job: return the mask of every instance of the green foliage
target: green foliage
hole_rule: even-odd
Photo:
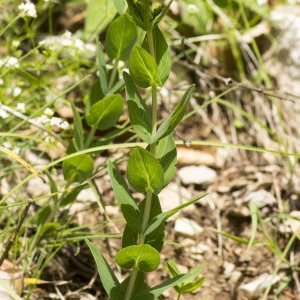
[[[102,32],[107,25],[112,21],[117,11],[113,1],[109,0],[89,0],[87,6],[87,15],[85,19],[85,25],[84,34],[86,39],[90,39],[97,33]],[[119,4],[118,6],[119,10],[120,8]]]
[[[159,80],[160,80],[161,84],[164,84],[168,78],[170,73],[172,64],[172,60],[169,48],[165,39],[163,35],[158,26],[155,26],[152,31],[153,35],[153,41],[154,45],[157,45],[154,50],[155,56],[154,56],[157,66]],[[150,53],[149,46],[148,37],[147,34],[142,44],[142,46],[146,51]]]
[[[137,29],[134,23],[127,14],[123,14],[111,23],[106,34],[106,42],[105,40],[107,55],[112,59],[121,60],[125,61],[128,60],[132,50],[137,40],[138,35],[137,33]]]
[[[120,94],[113,94],[102,99],[93,105],[88,115],[86,115],[86,120],[89,126],[93,126],[102,130],[107,129],[111,127],[117,122],[121,115],[123,111],[123,102],[122,98]]]
[[[96,262],[101,281],[105,290],[109,296],[112,300],[124,300],[124,293],[122,288],[121,285],[111,269],[109,265],[101,253],[95,245],[90,242],[91,241],[86,240],[86,242],[90,249]]]
[[[80,154],[82,155],[75,156],[74,158],[65,160],[63,163],[62,167],[63,169],[63,173],[65,180],[71,183],[76,182],[80,182],[80,183],[90,178],[93,172],[94,167],[94,163],[92,158],[89,156],[85,154]]]
[[[116,261],[119,266],[125,269],[130,269],[134,268],[142,272],[150,272],[155,270],[159,266],[160,262],[160,255],[158,251],[154,248],[147,244],[142,244],[140,245],[135,245],[126,247],[119,251],[116,256]]]
[[[135,46],[133,49],[130,57],[129,66],[130,73],[134,82],[139,86],[145,88],[152,86],[162,86],[158,76],[158,70],[156,62],[154,58],[145,50],[139,46]]]
[[[141,214],[139,209],[132,197],[125,181],[121,175],[111,162],[109,161],[108,165],[108,169],[112,183],[113,188],[120,208],[127,222],[133,231],[137,233],[141,233],[142,229],[141,222]]]
[[[163,170],[157,159],[148,151],[140,147],[136,147],[136,148],[132,150],[128,163],[127,171],[128,175],[128,180],[131,186],[138,192],[143,193],[147,191],[151,191],[152,193],[157,194],[161,191],[163,184]]]

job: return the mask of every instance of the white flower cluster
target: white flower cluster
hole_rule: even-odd
[[[46,108],[43,115],[42,116],[37,118],[36,122],[42,124],[48,124],[51,126],[56,126],[64,130],[68,130],[70,128],[70,124],[62,119],[58,117],[53,117],[54,113],[50,108]]]
[[[37,14],[35,6],[30,0],[25,0],[25,3],[20,4],[18,7],[18,8],[21,12],[22,16],[26,16],[34,18],[38,17],[37,16]]]
[[[78,51],[82,53],[86,53],[88,52],[95,53],[96,51],[96,46],[92,44],[86,43],[86,44],[80,39],[73,36],[71,32],[67,30],[63,35],[59,36],[50,36],[48,37],[44,40],[39,42],[40,45],[44,45],[50,49],[53,50],[60,51],[64,49],[62,48],[68,47]]]
[[[14,69],[15,68],[19,68],[19,63],[17,58],[12,56],[8,56],[6,59],[2,60],[0,60],[0,67],[5,66],[8,68]]]
[[[0,117],[3,119],[5,119],[9,117],[9,114],[2,108],[1,107],[1,102],[0,105]]]
[[[4,147],[10,150],[16,154],[17,154],[19,155],[21,151],[21,148],[19,147],[13,147],[11,143],[8,141],[7,141],[3,143],[3,147]]]

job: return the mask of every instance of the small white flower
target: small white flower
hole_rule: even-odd
[[[123,69],[125,65],[125,62],[120,60],[118,63],[118,69]]]
[[[0,85],[3,85],[4,83],[4,81],[1,77],[0,79]]]
[[[67,39],[71,39],[72,37],[72,33],[69,31],[67,29],[63,35],[63,37],[65,37]]]
[[[21,112],[24,113],[26,112],[25,105],[25,103],[20,103],[22,102],[18,103],[17,104],[17,108],[16,109]]]
[[[62,121],[62,119],[57,117],[52,117],[50,120],[50,126],[56,125],[56,126],[60,127],[60,125]]]
[[[48,108],[47,107],[44,111],[44,115],[50,118],[51,117],[55,114],[54,113],[52,109]]]
[[[42,116],[37,118],[36,121],[36,123],[41,124],[45,124],[49,122],[51,120],[47,117],[49,116],[43,115]]]
[[[21,94],[22,90],[20,87],[15,87],[12,89],[12,93],[13,97],[17,97]]]
[[[8,117],[9,117],[9,115],[6,111],[1,108],[1,105],[0,108],[0,117],[4,119]]]
[[[19,63],[17,58],[15,57],[9,56],[4,60],[0,60],[0,67],[4,65],[9,68],[15,69],[13,68],[19,68]]]
[[[169,96],[169,92],[168,89],[167,89],[164,87],[162,87],[160,91],[160,94],[162,98],[165,98]]]
[[[46,41],[45,40],[41,40],[40,42],[39,40],[39,45],[45,45],[46,43]]]
[[[64,121],[60,124],[60,128],[64,130],[68,130],[70,128],[70,124],[66,121]]]
[[[25,0],[25,3],[20,4],[18,7],[19,11],[20,10],[24,16],[28,16],[33,18],[37,17],[37,14],[35,6],[30,0]]]
[[[21,148],[19,147],[15,147],[12,149],[12,153],[13,152],[18,155],[20,154],[21,150]]]
[[[267,0],[257,0],[257,3],[258,5],[262,5],[267,4]]]
[[[12,147],[11,143],[7,141],[3,143],[3,147],[8,148],[6,149],[11,149]]]
[[[78,49],[83,52],[85,51],[85,45],[83,41],[79,39],[75,39],[74,44],[74,46]]]
[[[199,10],[197,6],[193,4],[189,4],[187,7],[187,12],[190,14],[195,14],[199,12]]]

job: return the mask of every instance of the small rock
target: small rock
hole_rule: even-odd
[[[40,178],[38,177],[32,177],[28,182],[26,187],[26,191],[31,195],[31,198],[35,198],[42,195],[46,195],[51,193],[49,184],[44,184]],[[41,203],[48,201],[47,199],[42,199],[39,201],[39,205],[43,205]]]
[[[202,254],[210,249],[211,248],[203,243],[200,243],[195,246],[192,246],[191,249],[190,249],[193,254]]]
[[[235,270],[234,270],[231,275],[229,281],[231,282],[229,283],[237,284],[235,283],[239,282],[243,275],[241,271]]]
[[[214,182],[217,176],[217,175],[216,171],[208,167],[204,166],[188,166],[182,168],[178,171],[178,175],[184,184],[188,185],[189,184],[209,184]]]
[[[166,211],[170,210],[191,200],[192,196],[190,192],[185,188],[180,186],[173,182],[171,182],[159,195],[160,202],[162,210],[162,211]],[[195,209],[195,205],[191,205],[186,207],[181,211],[190,211]],[[169,218],[168,220],[175,220],[176,216],[180,213],[176,213],[176,214]]]
[[[108,205],[106,207],[105,205],[105,210],[107,214],[110,217],[112,217],[117,218],[115,217],[120,216],[120,210],[119,206],[115,205],[116,206]]]
[[[78,200],[76,201],[78,201],[87,202],[85,201],[95,202],[97,201],[97,197],[92,189],[93,188],[86,188],[88,189],[81,190],[76,199]]]
[[[264,190],[257,190],[259,191],[252,192],[245,197],[244,199],[244,203],[252,203],[256,204],[258,208],[261,208],[268,205],[272,206],[272,205],[276,203],[276,199],[275,198],[271,193]]]
[[[267,274],[265,273],[255,280],[246,284],[242,285],[238,288],[239,293],[239,297],[247,297],[247,299],[251,299],[259,297],[268,286],[277,282],[281,279],[279,275],[273,276],[275,275]]]
[[[175,228],[174,226],[175,233],[180,235],[192,238],[194,238],[201,234],[204,230],[201,226],[200,226],[194,221],[190,219],[184,218],[180,218],[175,221]]]
[[[229,278],[232,274],[233,270],[234,272],[235,264],[231,263],[227,261],[225,261],[223,265],[224,271],[223,273],[225,278]]]

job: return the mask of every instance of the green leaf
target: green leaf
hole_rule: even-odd
[[[108,163],[108,169],[113,188],[120,208],[122,212],[127,223],[133,231],[137,233],[141,233],[142,229],[142,224],[140,211],[137,205],[131,195],[126,183],[124,179],[118,171],[110,161]]]
[[[195,85],[192,85],[184,94],[181,100],[180,101],[176,106],[172,114],[169,126],[167,130],[163,136],[164,137],[172,133],[172,132],[182,119],[184,115],[189,102],[191,96],[193,92]],[[166,122],[168,119],[165,121]]]
[[[61,224],[57,222],[50,222],[43,224],[40,231],[39,232],[40,239],[46,238],[48,235],[52,233],[57,231],[61,226]]]
[[[162,33],[159,28],[155,26],[152,31],[155,56],[155,60],[157,65],[158,73],[158,77],[162,85],[163,84],[164,84],[168,78],[171,70],[172,62],[171,54],[167,43]],[[149,51],[148,36],[146,35],[142,45],[142,47],[150,53]]]
[[[198,288],[203,284],[205,277],[202,277],[193,282],[191,281],[198,276],[201,271],[203,267],[203,264],[201,264],[188,273],[186,279],[179,284],[179,285],[174,286],[174,287],[179,294],[188,293],[192,292]],[[167,266],[170,272],[172,277],[179,276],[180,272],[176,265],[173,261],[168,261]]]
[[[74,128],[74,133],[75,147],[77,151],[85,150],[84,149],[84,144],[83,133],[83,129],[81,119],[79,114],[73,102],[71,102],[72,112],[73,112]]]
[[[148,20],[148,16],[146,16],[146,10],[147,10],[145,6],[146,6],[144,1],[128,0],[127,1],[128,6],[130,13],[130,14],[133,18],[136,24],[140,27],[145,31],[147,31],[151,29],[150,27],[151,25]]]
[[[113,59],[125,61],[129,59],[132,49],[136,43],[138,35],[136,25],[131,19],[128,14],[123,14],[113,21],[110,25],[106,34],[106,38],[105,42],[107,54],[111,59]]]
[[[170,272],[172,277],[174,277],[180,275],[181,273],[180,271],[173,260],[169,260],[171,261],[167,262],[167,267],[169,271]]]
[[[156,146],[156,157],[162,167],[164,174],[164,180],[163,187],[167,186],[170,183],[174,176],[176,170],[177,156],[176,145],[172,136],[173,135],[169,135],[163,138],[164,139],[159,140]]]
[[[43,172],[48,177],[49,183],[50,181],[51,194],[53,194],[52,199],[53,197],[54,203],[58,203],[58,190],[56,182],[53,178],[50,173],[46,168]]]
[[[100,100],[104,98],[104,94],[102,90],[102,85],[100,82],[100,78],[98,78],[93,85],[90,91],[88,99],[85,106],[86,106],[86,114],[87,116],[90,112],[91,107]]]
[[[176,213],[185,207],[186,207],[196,202],[200,199],[207,195],[208,194],[202,194],[204,195],[197,196],[191,200],[187,202],[168,211],[162,213],[154,217],[148,224],[143,234],[146,235],[147,235],[157,228],[161,224]]]
[[[84,33],[85,40],[88,40],[95,36],[95,34],[102,32],[106,27],[113,19],[117,11],[113,1],[109,0],[91,0],[87,2]]]
[[[206,277],[201,277],[199,278],[193,282],[188,283],[184,285],[176,291],[179,293],[182,294],[186,294],[194,292],[197,289],[201,287],[204,282],[205,278]]]
[[[108,91],[107,95],[110,95],[114,93],[118,92],[123,89],[124,85],[124,80],[122,79],[118,79],[116,76],[116,80],[117,79],[115,84],[113,86],[110,91]]]
[[[220,234],[223,236],[227,237],[239,243],[244,244],[249,244],[249,240],[236,236],[229,234],[228,233],[219,231],[213,228],[211,228],[209,229],[215,232],[215,233]],[[260,241],[255,240],[255,241],[252,242],[252,245],[263,245],[264,243]]]
[[[152,28],[158,24],[167,13],[173,1],[174,0],[170,0],[167,4],[161,11],[154,19],[152,22]]]
[[[121,285],[107,262],[96,246],[89,241],[85,240],[90,249],[95,260],[100,278],[104,288],[111,300],[124,300],[125,295],[121,286]]]
[[[108,76],[106,67],[106,63],[103,52],[101,42],[100,43],[97,39],[97,55],[98,61],[99,79],[100,83],[102,92],[103,94],[107,94],[107,88]],[[97,100],[99,100],[98,98]]]
[[[171,123],[173,112],[172,112],[162,124],[158,129],[152,141],[153,143],[157,141],[163,137],[164,137],[166,133],[169,129]]]
[[[151,117],[148,106],[145,103],[141,97],[132,79],[128,73],[124,72],[123,77],[125,81],[126,91],[126,99],[127,99],[130,121],[134,129],[141,139],[148,144],[152,144],[151,129]]]
[[[99,101],[91,107],[90,113],[86,116],[86,120],[88,125],[97,127],[102,130],[108,129],[109,128],[116,124],[121,115],[123,111],[123,100],[120,94],[114,94],[110,95]]]
[[[148,244],[154,248],[159,252],[161,251],[164,243],[165,231],[165,226],[162,222],[156,229],[146,236],[144,244]],[[123,232],[122,243],[122,248],[137,244],[138,234],[131,229],[127,223]],[[150,220],[162,212],[161,206],[157,195],[152,194],[150,212],[149,216]],[[145,198],[139,205],[140,210],[142,216],[143,215],[145,206]]]
[[[41,208],[41,212],[40,210],[38,211],[37,224],[38,226],[43,225],[46,221],[52,210],[52,207],[48,206],[44,206],[46,207]]]
[[[125,13],[125,8],[126,10],[125,3],[126,3],[125,0],[113,0],[116,8],[118,12],[119,15],[121,15]]]
[[[80,183],[88,179],[92,176],[94,165],[93,159],[89,156],[85,154],[81,154],[71,158],[64,161],[62,167],[63,171],[64,179],[70,183],[76,182],[80,182]]]
[[[155,300],[165,291],[179,284],[188,278],[189,274],[185,274],[187,275],[179,275],[172,278],[166,281],[161,284],[145,290],[139,293],[130,300]]]
[[[142,272],[150,272],[155,270],[159,266],[160,262],[160,255],[158,251],[149,245],[145,244],[135,245],[124,248],[117,253],[116,257],[116,261],[119,266],[125,269],[130,269],[134,268]]]
[[[142,193],[148,191],[158,194],[161,190],[163,186],[163,170],[158,161],[150,152],[140,147],[135,147],[132,151],[129,159],[127,168],[128,180],[131,186],[137,191]]]
[[[72,189],[67,195],[63,197],[59,204],[59,207],[63,207],[69,204],[74,202],[76,199],[79,193],[83,190],[88,188],[90,186],[87,184],[83,184],[85,185],[80,185]]]
[[[158,72],[156,63],[154,58],[145,50],[139,46],[135,46],[131,53],[129,64],[129,68],[131,76],[135,83],[139,86],[145,88],[152,86],[161,86],[161,83],[158,77]]]

